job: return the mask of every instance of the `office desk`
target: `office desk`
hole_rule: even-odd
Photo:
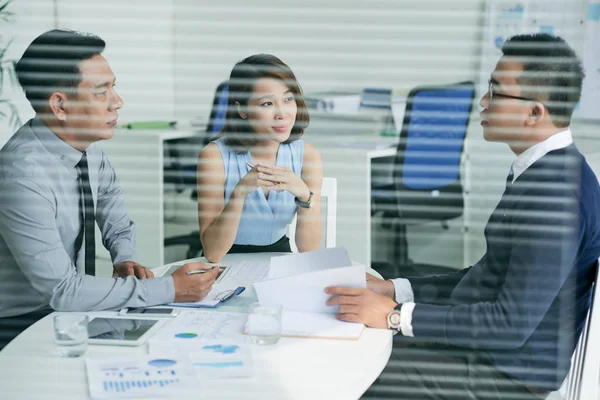
[[[283,338],[273,346],[251,345],[255,377],[243,379],[202,380],[203,390],[197,394],[206,399],[299,399],[337,399],[341,400],[358,399],[383,370],[391,353],[392,343],[392,331],[366,328],[358,341],[340,340]],[[27,329],[0,352],[0,373],[2,377],[2,399],[44,399],[77,400],[89,398],[83,358],[62,358],[54,355],[53,330],[53,313]],[[146,354],[146,347],[99,346],[88,346],[87,357],[134,356]],[[258,260],[265,254],[226,256],[225,261],[231,263],[235,259]],[[253,301],[255,297],[253,290],[248,290],[240,296],[243,304]],[[228,311],[245,311],[244,306],[219,307],[213,312]],[[112,316],[117,312],[98,312],[89,314]],[[198,395],[187,398],[197,400]],[[154,271],[160,273],[160,268]]]

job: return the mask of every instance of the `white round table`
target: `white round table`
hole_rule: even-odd
[[[196,400],[200,398],[207,399],[322,399],[341,400],[358,399],[379,375],[388,361],[392,347],[392,333],[388,330],[366,328],[359,340],[336,340],[297,338],[281,338],[277,344],[270,346],[250,345],[253,359],[254,374],[253,378],[211,380],[200,377],[201,387],[196,395],[187,398]],[[85,399],[89,397],[84,358],[63,358],[54,354],[52,314],[33,325],[21,334],[0,352],[1,399],[17,399]],[[143,355],[147,353],[147,346],[131,347],[90,345],[85,357],[103,358],[112,356]],[[219,307],[214,311],[245,311],[247,305],[256,300],[253,288]],[[223,262],[232,263],[236,260],[260,259],[264,254],[251,255],[245,254],[229,256]],[[114,316],[117,312],[94,312],[89,315]],[[155,269],[158,274],[162,269]]]

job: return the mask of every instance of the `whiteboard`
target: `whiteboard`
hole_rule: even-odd
[[[488,0],[486,4],[486,21],[482,49],[480,73],[480,94],[485,93],[489,77],[502,53],[501,47],[505,40],[516,34],[542,32],[562,36],[583,60],[586,74],[581,101],[578,105],[574,115],[574,119],[600,119],[600,71],[600,30],[599,26],[600,10],[600,0]]]

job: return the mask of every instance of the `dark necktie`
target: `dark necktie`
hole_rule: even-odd
[[[82,241],[84,241],[85,255],[85,275],[95,275],[95,225],[94,206],[89,177],[89,172],[86,152],[83,152],[83,155],[76,167],[79,173],[79,177],[80,192],[82,197],[80,203],[80,208],[83,219],[83,229],[81,230],[76,242],[77,248],[80,252]]]

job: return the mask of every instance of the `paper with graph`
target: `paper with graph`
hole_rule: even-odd
[[[254,375],[252,357],[249,345],[245,341],[241,341],[222,339],[217,340],[203,341],[190,341],[192,342],[179,341],[175,343],[154,341],[149,343],[149,354],[154,356],[159,357],[163,354],[180,354],[189,358],[196,371],[197,375],[203,379],[244,378],[252,377]]]
[[[243,329],[247,318],[246,314],[238,313],[196,310],[190,311],[183,312],[183,313],[167,322],[167,324],[158,331],[151,341],[158,341],[169,342],[175,344],[182,342],[188,343],[194,341],[204,340],[243,339]]]
[[[104,359],[86,358],[86,369],[88,380],[90,396],[94,399],[107,399],[145,397],[167,397],[172,396],[179,397],[185,394],[195,393],[197,395],[201,385],[196,379],[196,372],[191,362],[187,357],[179,355],[175,356],[164,356],[158,357],[127,357],[117,358],[113,357]]]

